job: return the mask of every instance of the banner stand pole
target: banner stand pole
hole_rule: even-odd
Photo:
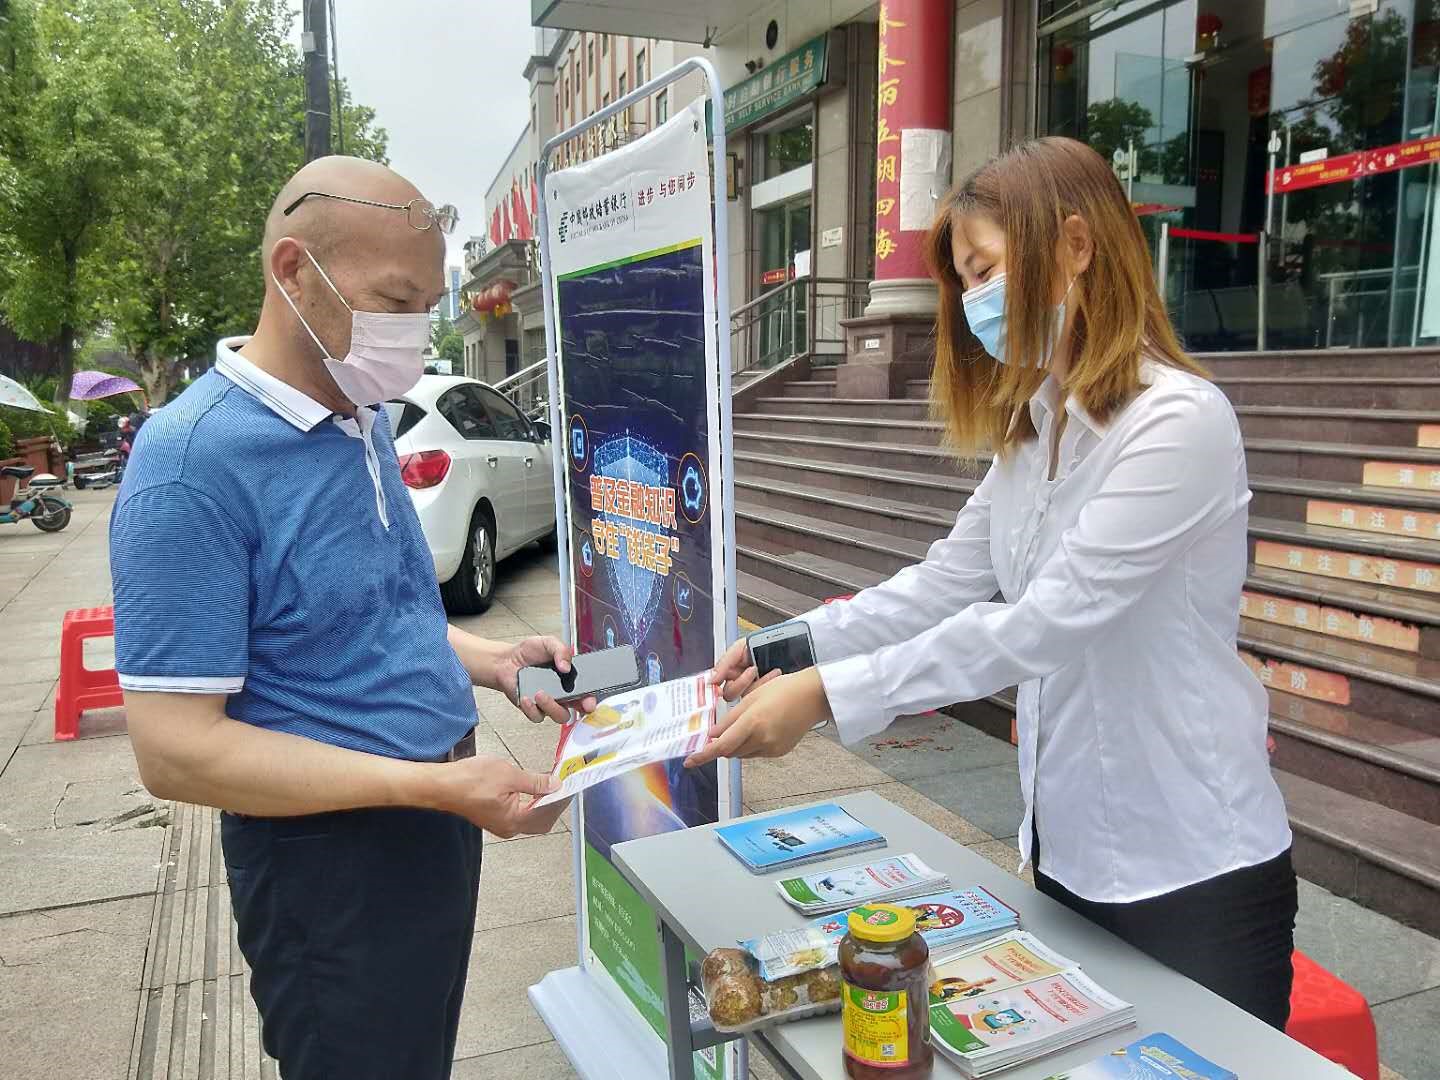
[[[546,180],[552,154],[567,141],[601,124],[695,70],[704,76],[710,105],[711,193],[715,332],[719,382],[724,632],[727,645],[738,638],[734,504],[732,364],[728,318],[730,309],[728,233],[723,196],[726,154],[723,92],[716,69],[707,59],[696,57],[686,60],[611,103],[592,116],[549,139],[541,149],[537,172],[543,313],[548,363],[547,377],[551,428],[563,640],[573,644],[571,535],[566,490],[568,451],[561,400],[555,278],[551,252]],[[576,904],[576,966],[552,972],[528,990],[531,1003],[583,1080],[657,1080],[670,1075],[667,1049],[638,1013],[590,973],[587,953],[583,802],[576,800],[571,817]],[[719,811],[722,818],[741,813],[741,762],[722,759],[716,778],[722,780]],[[748,1049],[743,1040],[731,1045],[732,1080],[748,1078]]]

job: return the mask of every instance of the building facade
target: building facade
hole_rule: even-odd
[[[1174,319],[1192,349],[1304,348],[1424,346],[1440,339],[1440,246],[1432,241],[1440,214],[1436,135],[1440,135],[1440,28],[1433,0],[891,0],[884,5],[842,0],[719,3],[703,10],[681,0],[655,0],[642,17],[627,5],[555,1],[533,5],[543,31],[632,33],[643,16],[651,32],[704,44],[726,87],[730,161],[727,203],[732,300],[742,305],[804,271],[823,279],[887,280],[886,262],[903,267],[897,280],[914,283],[918,210],[902,223],[903,170],[942,189],[1017,139],[1054,133],[1084,140],[1113,162],[1146,232]],[[924,298],[899,286],[870,294],[869,304],[923,313]],[[891,165],[888,139],[913,129],[908,167],[897,141]],[[572,102],[589,103],[593,88],[572,81],[563,87]],[[937,27],[949,48],[934,49]]]

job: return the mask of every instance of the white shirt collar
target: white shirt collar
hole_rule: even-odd
[[[1044,416],[1053,415],[1059,402],[1059,384],[1053,375],[1048,375],[1040,388],[1030,400],[1029,404],[1032,421],[1037,432],[1042,429]],[[1090,414],[1079,401],[1068,395],[1065,402],[1065,410],[1097,436],[1103,437],[1111,426],[1112,421],[1102,421]],[[1142,388],[1147,387],[1154,382],[1160,365],[1152,357],[1146,356],[1141,358],[1140,377]]]
[[[265,371],[241,355],[238,350],[250,340],[248,336],[221,339],[216,346],[216,369],[225,376],[299,430],[308,432],[333,415],[332,411],[299,390]]]

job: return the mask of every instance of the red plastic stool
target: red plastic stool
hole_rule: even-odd
[[[1342,1066],[1363,1080],[1380,1080],[1376,1032],[1370,1008],[1361,994],[1298,950],[1293,954],[1294,980],[1291,998],[1291,1014],[1286,1030],[1289,1036],[1324,1057]]]
[[[63,619],[60,652],[60,679],[56,695],[54,739],[71,741],[77,737],[80,715],[87,710],[113,707],[123,704],[123,696],[115,669],[89,669],[84,666],[84,640],[88,638],[114,636],[114,611],[113,607],[68,610]]]

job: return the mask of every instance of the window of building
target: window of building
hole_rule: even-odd
[[[532,103],[531,116],[531,125],[532,131],[538,132],[538,106],[536,103]]]
[[[656,125],[661,124],[667,121],[669,117],[669,94],[668,90],[663,90],[656,94],[655,99],[655,111]]]
[[[593,39],[587,43],[587,61],[588,69],[587,74],[593,74],[595,69],[595,47]]]
[[[1371,15],[1336,0],[1176,0],[1092,14],[1038,39],[1039,133],[1064,135],[1086,142],[1117,170],[1153,251],[1158,253],[1161,224],[1220,234],[1271,234],[1262,277],[1255,245],[1172,235],[1161,275],[1170,315],[1191,351],[1256,349],[1264,305],[1265,348],[1395,347],[1434,342],[1440,332],[1440,226],[1440,179],[1428,168],[1405,169],[1266,196],[1270,133],[1279,133],[1278,169],[1323,157],[1386,148],[1429,133],[1436,113],[1437,71],[1422,6],[1385,1]],[[1063,17],[1072,5],[1050,0],[1040,4],[1040,18]],[[969,136],[968,124],[957,122],[956,145]]]
[[[778,121],[768,130],[762,131],[756,138],[756,160],[753,179],[757,183],[810,164],[813,160],[814,131],[811,110],[805,107],[798,113]]]
[[[572,106],[572,86],[568,80],[565,85],[565,106],[568,111]]]
[[[608,55],[609,47],[609,35],[607,34],[601,36],[601,55]]]
[[[626,74],[622,72],[618,77],[618,96],[623,97],[627,92],[627,83]]]
[[[635,63],[635,85],[639,88],[646,80],[646,52],[643,48],[636,52]]]

